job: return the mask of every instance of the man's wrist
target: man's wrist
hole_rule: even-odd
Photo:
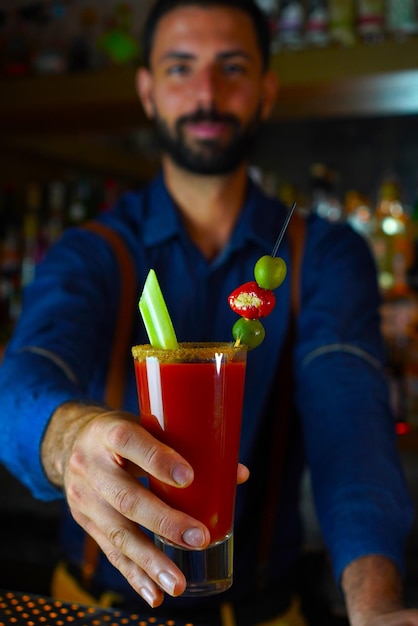
[[[41,448],[41,458],[45,473],[52,484],[61,489],[64,487],[64,475],[67,462],[72,450],[77,434],[81,428],[95,417],[107,411],[107,409],[98,405],[79,402],[67,402],[58,407],[52,416],[44,435]]]
[[[370,555],[358,559],[349,564],[345,569],[342,576],[342,585],[351,626],[366,626],[371,623],[372,619],[403,608],[402,579],[399,571],[394,562],[385,557],[377,555]]]

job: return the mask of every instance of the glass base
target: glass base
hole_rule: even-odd
[[[205,596],[220,593],[228,589],[232,584],[233,560],[233,534],[231,533],[222,540],[211,545],[204,550],[189,550],[170,543],[156,535],[155,540],[156,546],[176,564],[186,577],[187,586],[183,596]]]

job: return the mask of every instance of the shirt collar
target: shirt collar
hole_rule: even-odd
[[[248,242],[253,242],[267,253],[271,252],[272,248],[277,237],[278,211],[285,218],[285,208],[277,200],[266,196],[254,181],[249,177],[246,198],[242,211],[227,248],[221,256],[228,255],[233,251],[242,248]],[[174,202],[169,193],[164,182],[162,172],[160,172],[151,183],[145,193],[149,196],[145,199],[146,205],[146,218],[144,226],[144,241],[146,245],[151,247],[183,233],[182,223]]]

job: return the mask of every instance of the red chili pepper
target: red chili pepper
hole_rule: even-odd
[[[242,285],[233,291],[228,298],[229,304],[233,311],[247,319],[258,319],[269,315],[274,307],[276,302],[276,298],[272,291],[260,287],[255,281],[251,281]]]

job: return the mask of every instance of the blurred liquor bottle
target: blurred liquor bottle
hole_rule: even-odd
[[[67,199],[67,192],[65,182],[58,180],[49,182],[47,194],[47,210],[48,212],[45,227],[45,239],[47,248],[54,244],[61,235],[65,226],[65,210]]]
[[[306,16],[305,11],[305,3],[297,0],[281,0],[279,7],[277,34],[277,41],[280,48],[298,49],[304,46],[304,36],[305,20]]]
[[[375,230],[375,217],[370,198],[356,190],[351,190],[346,193],[344,201],[344,212],[347,221],[355,231],[362,235],[369,243]]]
[[[343,206],[336,189],[338,180],[338,174],[323,164],[321,163],[314,163],[310,169],[310,191],[311,199],[310,208],[311,212],[315,213],[320,217],[332,222],[337,222],[343,220]]]
[[[383,298],[381,309],[381,323],[387,351],[387,368],[391,384],[393,402],[399,424],[411,422],[411,407],[418,402],[413,390],[418,385],[418,362],[415,358],[418,354],[417,342],[418,334],[418,295],[411,287],[408,280],[408,271],[414,264],[414,247],[412,223],[402,199],[402,193],[396,181],[390,179],[383,182],[380,188],[376,213],[376,230],[372,238],[372,244],[377,264],[379,284]]]
[[[414,427],[418,426],[418,296],[408,284],[404,261],[402,254],[395,254],[394,261],[394,286],[386,292],[381,308],[381,315],[382,331],[386,346],[387,354],[387,372],[390,379],[392,398],[399,429],[405,423]]]
[[[71,72],[83,71],[91,69],[97,69],[104,65],[103,60],[98,50],[96,44],[98,38],[99,24],[99,15],[97,9],[90,5],[85,7],[80,7],[80,11],[77,22],[77,28],[70,34],[67,49],[67,60],[68,70]]]
[[[278,198],[288,207],[291,207],[296,202],[296,212],[306,217],[309,215],[309,199],[306,193],[293,183],[289,181],[285,181],[280,184],[277,193]]]
[[[88,219],[93,216],[94,212],[93,207],[93,197],[92,182],[88,177],[83,177],[75,180],[71,186],[70,184],[70,198],[67,215],[67,226],[75,226],[83,224]]]
[[[32,59],[32,66],[38,74],[60,74],[68,71],[67,58],[67,8],[64,3],[59,0],[52,0],[47,3],[38,3],[38,12],[34,15],[33,9],[35,8],[32,3],[32,19],[36,20],[38,33],[37,50]]]
[[[4,219],[2,226],[2,235],[0,244],[0,340],[3,344],[10,335],[15,322],[20,312],[20,283],[21,261],[20,213],[19,208],[18,191],[16,185],[9,182],[4,188],[2,194],[2,214]]]
[[[305,31],[306,42],[309,46],[320,47],[324,47],[328,45],[330,41],[329,28],[329,15],[328,0],[308,0],[307,5],[307,9]]]
[[[355,23],[355,5],[354,0],[328,0],[329,20],[329,33],[331,42],[343,46],[350,46],[354,44],[356,40]]]
[[[385,0],[357,0],[356,14],[357,28],[357,32],[364,43],[371,44],[381,43],[384,39],[385,21]]]
[[[13,77],[26,75],[30,73],[31,65],[31,46],[27,23],[18,10],[14,9],[4,14],[1,34],[0,59],[0,72],[6,76]]]
[[[40,224],[42,200],[42,191],[39,183],[33,182],[28,184],[27,192],[26,205],[24,209],[22,229],[22,253],[21,276],[21,287],[23,288],[33,280],[36,265],[39,259],[40,228]]]
[[[397,40],[402,41],[408,37],[418,33],[418,5],[415,0],[386,0],[386,29],[389,35]]]
[[[414,251],[414,262],[412,266],[408,269],[408,283],[412,289],[418,293],[418,188],[417,188],[415,197],[413,201],[410,213],[411,219],[411,237],[413,241]]]
[[[400,187],[396,181],[389,179],[383,182],[379,189],[378,198],[375,214],[375,230],[372,236],[372,245],[378,269],[380,289],[385,296],[394,291],[401,292],[405,281],[400,281],[400,275],[405,276],[408,270],[413,266],[415,253],[414,251],[413,228],[411,220],[402,201],[402,195]]]
[[[108,178],[103,181],[103,183],[101,191],[100,196],[97,201],[97,213],[99,214],[104,213],[112,209],[121,193],[121,186],[118,180],[113,178]]]
[[[109,17],[104,31],[97,41],[98,48],[104,55],[107,60],[109,65],[116,65],[134,63],[138,63],[140,56],[140,46],[136,36],[133,32],[133,8],[128,2],[118,2],[113,5],[113,12]]]

